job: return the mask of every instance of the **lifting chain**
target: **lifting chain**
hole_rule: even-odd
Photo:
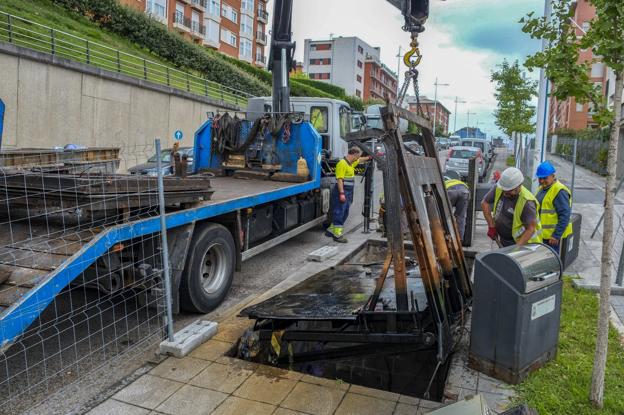
[[[413,82],[414,93],[417,106],[417,112],[420,116],[424,114],[420,105],[418,79],[418,72],[417,67],[421,61],[422,57],[418,46],[419,46],[417,38],[419,32],[412,32],[411,37],[410,50],[404,55],[403,60],[404,64],[409,68],[405,73],[405,79],[399,91],[397,99],[397,105],[401,107],[410,85]]]

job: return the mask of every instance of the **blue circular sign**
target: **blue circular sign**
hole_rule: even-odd
[[[174,138],[177,140],[182,140],[183,136],[183,134],[181,130],[176,130],[174,133]]]

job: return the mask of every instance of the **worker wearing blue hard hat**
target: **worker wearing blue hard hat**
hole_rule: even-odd
[[[536,194],[536,198],[539,202],[539,214],[542,227],[542,235],[543,241],[559,252],[561,240],[572,234],[572,226],[570,222],[571,210],[571,191],[556,178],[556,170],[550,161],[544,161],[537,168],[536,175],[540,186]]]

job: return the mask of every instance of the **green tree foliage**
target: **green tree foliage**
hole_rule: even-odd
[[[589,30],[579,40],[573,17],[573,0],[554,0],[551,20],[539,17],[535,17],[531,14],[522,19],[523,31],[535,38],[547,40],[549,47],[546,51],[537,53],[528,59],[526,64],[528,68],[544,68],[546,75],[553,83],[553,95],[560,99],[575,97],[578,102],[591,102],[596,112],[594,119],[604,126],[610,125],[610,135],[606,163],[607,169],[601,263],[600,301],[596,345],[589,398],[595,406],[601,408],[603,404],[605,371],[607,354],[609,321],[613,238],[614,203],[617,148],[620,134],[622,94],[624,86],[624,2],[620,0],[589,0],[596,10],[596,17],[591,20]],[[593,86],[590,76],[590,68],[593,61],[579,63],[579,53],[580,49],[591,49],[596,57],[612,69],[615,75],[615,90],[612,101],[603,96],[601,92]]]
[[[498,70],[491,72],[491,81],[496,83],[496,90],[495,94],[497,101],[497,108],[494,113],[496,125],[510,137],[513,133],[531,133],[535,131],[535,126],[532,120],[535,114],[535,110],[530,104],[532,98],[537,95],[537,83],[526,79],[517,60],[512,65],[505,59]]]

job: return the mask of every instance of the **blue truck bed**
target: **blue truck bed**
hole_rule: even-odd
[[[9,222],[0,224],[0,276],[9,277],[0,287],[0,350],[5,350],[33,323],[54,298],[87,268],[117,243],[161,231],[159,216],[155,216],[107,227],[76,230],[56,229],[48,222],[39,229],[31,223],[25,224],[19,229]],[[320,137],[307,122],[296,126],[295,135],[306,142],[302,144],[292,139],[294,159],[303,151],[303,155],[308,161],[311,180],[298,184],[256,179],[238,179],[230,177],[216,177],[212,179],[213,195],[211,199],[191,208],[167,214],[166,225],[168,229],[207,219],[307,192],[320,187],[320,161],[316,156],[320,151]],[[196,146],[204,146],[205,151],[210,141],[208,123],[202,126],[196,135]]]

